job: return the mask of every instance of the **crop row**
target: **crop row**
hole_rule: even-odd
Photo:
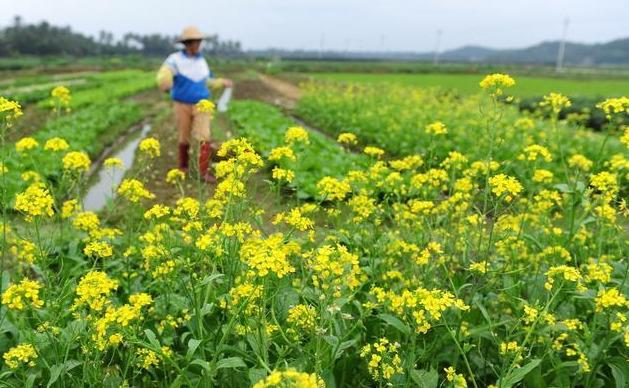
[[[280,167],[292,169],[295,173],[295,180],[289,185],[297,191],[297,196],[301,198],[315,197],[317,193],[316,184],[322,177],[329,176],[339,178],[358,165],[365,165],[366,157],[348,152],[333,140],[317,131],[308,130],[310,145],[299,150],[299,158],[295,161],[284,161]],[[287,129],[297,125],[294,120],[287,117],[275,107],[257,101],[235,101],[230,105],[229,116],[238,128],[238,134],[247,138],[265,157],[274,148],[284,145],[285,134]]]
[[[621,174],[629,169],[623,153],[623,146],[611,133],[606,136],[576,127],[561,121],[546,120],[523,114],[508,105],[495,106],[487,97],[480,94],[463,98],[440,89],[420,89],[402,86],[381,84],[377,85],[351,84],[310,83],[303,87],[303,96],[297,107],[297,114],[306,121],[335,135],[345,132],[355,133],[362,142],[380,146],[393,156],[421,154],[429,165],[439,163],[452,151],[462,153],[468,160],[484,160],[491,159],[507,163],[510,172],[522,177],[526,176],[526,168],[521,161],[524,148],[543,145],[554,157],[537,166],[551,172],[558,177],[564,177],[581,159],[595,171],[612,168]],[[488,125],[487,116],[494,114],[500,115]]]

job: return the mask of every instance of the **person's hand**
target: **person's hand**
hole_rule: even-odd
[[[228,79],[222,79],[222,83],[223,87],[228,88],[229,88],[233,87],[233,83],[232,80]]]

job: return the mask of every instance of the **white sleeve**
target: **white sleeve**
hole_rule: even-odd
[[[174,53],[169,55],[165,61],[164,60],[163,66],[167,66],[172,71],[173,75],[177,75],[179,73],[177,65],[176,58],[177,53]]]

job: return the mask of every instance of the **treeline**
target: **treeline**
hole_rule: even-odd
[[[37,24],[25,24],[20,16],[15,16],[12,25],[0,29],[0,57],[6,57],[22,55],[45,56],[59,55],[78,56],[101,55],[117,55],[140,54],[150,56],[163,56],[173,51],[177,36],[154,34],[145,35],[134,33],[125,34],[117,40],[111,32],[101,31],[96,38],[73,31],[70,27],[58,27],[44,21]],[[217,56],[234,57],[242,55],[242,48],[240,42],[219,39],[218,35],[211,35],[204,45],[204,50],[207,54]]]

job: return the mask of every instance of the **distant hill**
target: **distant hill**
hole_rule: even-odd
[[[551,64],[555,63],[560,42],[556,41],[551,41],[520,49],[496,50],[478,46],[465,46],[457,49],[444,52],[439,56],[443,61],[496,63],[520,63]],[[629,65],[629,37],[601,44],[584,44],[567,42],[564,63],[568,65],[580,66],[603,65]]]
[[[441,62],[449,62],[491,64],[521,64],[552,65],[556,63],[560,41],[548,41],[529,47],[518,49],[495,49],[471,45],[442,52],[439,56]],[[426,52],[422,53],[414,52],[362,52],[301,50],[267,49],[265,50],[247,50],[248,55],[259,57],[267,57],[272,56],[290,59],[357,60],[432,61],[435,53]],[[571,66],[629,66],[629,38],[624,38],[605,43],[597,44],[567,43],[564,60],[564,64]]]

